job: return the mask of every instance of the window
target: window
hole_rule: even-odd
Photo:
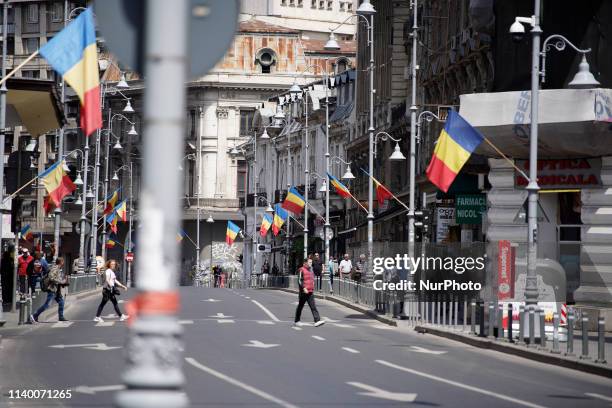
[[[295,0],[289,0],[290,2],[289,6],[290,5],[291,6],[295,6]]]
[[[245,160],[238,160],[237,167],[237,197],[243,197],[246,191],[247,175],[247,168]]]
[[[196,114],[196,110],[192,109],[188,112],[189,116],[188,129],[188,133],[189,139],[195,139],[196,137],[196,119],[197,115]]]
[[[311,8],[314,8],[312,9],[316,8],[317,4],[317,0],[311,0]]]
[[[347,12],[352,12],[353,6],[352,2],[349,2],[346,4],[347,8]]]
[[[24,38],[23,41],[23,51],[25,54],[29,54],[33,53],[39,49],[39,38],[35,37],[36,38]]]
[[[319,9],[323,9],[325,6],[325,0],[319,0]]]
[[[345,9],[345,2],[341,1],[340,0],[339,7],[340,11],[344,11]]]
[[[253,110],[244,110],[240,109],[240,136],[248,136],[252,128],[252,124],[255,111]]]
[[[40,78],[40,71],[38,70],[22,70],[22,77],[25,78]]]
[[[63,6],[61,2],[54,2],[51,6],[51,13],[50,11],[51,16],[51,20],[54,22],[62,22],[64,17],[63,12]]]
[[[333,0],[328,0],[327,3],[327,9],[330,10],[333,8]]]
[[[299,7],[303,7],[303,0],[297,0],[297,6]]]
[[[56,77],[55,75],[55,71],[53,70],[46,70],[47,79],[49,79],[55,81]]]
[[[270,73],[272,65],[274,65],[276,61],[276,53],[272,49],[266,48],[262,48],[264,49],[259,50],[256,56],[256,64],[260,65],[263,73]]]
[[[26,11],[27,23],[38,23],[39,19],[39,13],[38,4],[29,4]]]

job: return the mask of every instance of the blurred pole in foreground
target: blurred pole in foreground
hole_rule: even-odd
[[[179,247],[175,239],[179,226],[180,173],[174,170],[180,165],[183,149],[187,58],[188,0],[148,0],[145,9],[146,21],[144,133],[144,158],[142,179],[140,220],[142,227],[139,244],[136,284],[138,294],[130,303],[128,310],[132,322],[126,352],[127,366],[122,379],[127,388],[117,394],[116,404],[121,407],[175,408],[188,406],[187,396],[182,390],[184,379],[181,366],[181,328],[177,320],[179,297],[177,288],[178,256]]]

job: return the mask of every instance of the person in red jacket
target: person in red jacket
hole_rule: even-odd
[[[299,299],[295,315],[294,326],[298,326],[301,317],[301,313],[305,303],[307,302],[311,310],[314,320],[314,325],[318,327],[324,324],[325,320],[321,320],[315,304],[314,291],[315,277],[309,259],[305,259],[302,267],[298,271]]]
[[[23,248],[22,255],[18,257],[18,266],[19,286],[21,294],[26,292],[26,282],[28,265],[32,262],[34,258],[29,254],[29,250],[27,248]]]

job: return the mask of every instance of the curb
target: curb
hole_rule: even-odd
[[[333,296],[317,294],[315,292],[315,298],[332,301],[333,302],[354,310],[359,312],[380,322],[388,325],[397,327],[397,322],[393,319],[379,314],[369,309],[356,305],[344,300],[342,300]],[[298,294],[298,291],[293,289],[277,288],[260,288],[263,289],[268,289],[277,290],[289,293]]]
[[[426,326],[415,326],[414,330],[420,333],[426,333],[456,341],[483,349],[488,349],[529,359],[530,360],[576,370],[609,378],[612,378],[612,368],[602,365],[591,363],[587,361],[574,359],[570,357],[566,357],[562,354],[553,354],[529,349],[507,343],[503,343],[499,341],[491,340],[475,336],[469,336],[437,329]]]

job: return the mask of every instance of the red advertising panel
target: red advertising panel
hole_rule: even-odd
[[[514,283],[515,261],[515,249],[508,240],[500,240],[498,244],[498,300],[512,299],[514,296]]]

